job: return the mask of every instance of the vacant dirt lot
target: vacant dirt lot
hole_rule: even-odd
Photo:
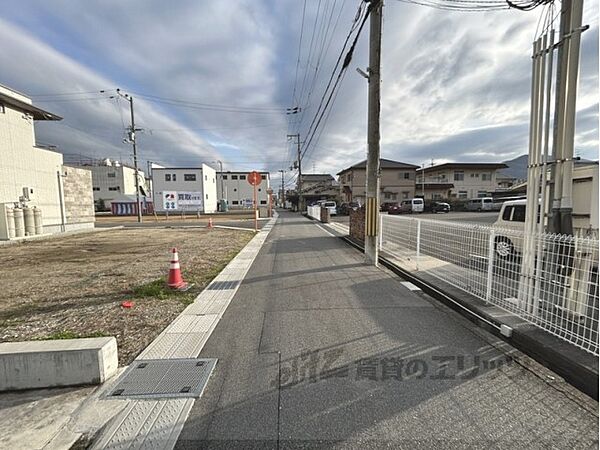
[[[11,341],[98,336],[117,336],[120,365],[126,365],[163,330],[253,236],[252,232],[217,229],[121,229],[0,247],[0,341]],[[163,287],[170,261],[170,249],[177,246],[185,280],[196,285],[186,293],[173,292]],[[124,300],[133,300],[136,304],[130,309],[120,306]]]

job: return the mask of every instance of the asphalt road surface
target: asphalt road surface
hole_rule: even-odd
[[[598,444],[598,403],[575,390],[554,374],[531,361],[526,367],[509,357],[519,352],[419,291],[412,291],[390,272],[365,265],[363,255],[306,218],[296,214],[283,212],[222,318],[199,356],[220,359],[201,399],[195,402],[175,448],[249,449],[386,448],[481,448],[595,448]]]

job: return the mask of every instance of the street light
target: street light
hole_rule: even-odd
[[[223,212],[227,210],[227,204],[224,193],[224,189],[223,170],[223,165],[221,160],[215,160],[217,161],[213,161],[218,163],[220,167],[220,174],[221,194],[221,212]]]

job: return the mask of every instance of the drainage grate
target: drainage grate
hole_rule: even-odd
[[[142,360],[134,361],[111,391],[107,394],[107,398],[174,398],[189,397],[196,398],[200,397],[217,362],[216,358],[202,359],[176,359]]]

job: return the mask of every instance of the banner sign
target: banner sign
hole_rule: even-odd
[[[203,205],[202,192],[187,192],[167,191],[163,191],[163,204],[165,210],[192,209],[200,209]]]

